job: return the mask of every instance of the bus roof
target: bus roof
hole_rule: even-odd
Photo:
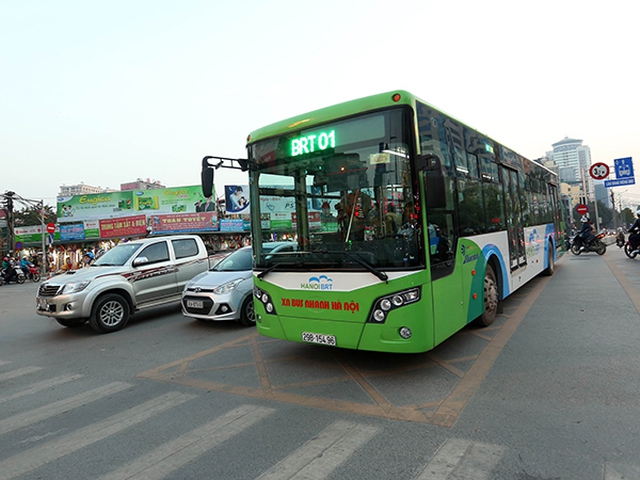
[[[492,137],[469,126],[464,122],[408,92],[404,90],[394,90],[341,103],[326,107],[276,122],[253,131],[248,137],[247,145],[266,139],[302,129],[306,126],[313,126],[326,123],[361,113],[399,105],[407,105],[414,107],[417,100],[490,139],[496,143],[502,145]],[[549,168],[537,163],[544,169],[555,175]],[[397,101],[395,95],[400,95]]]
[[[303,128],[308,124],[310,126],[329,122],[352,115],[382,108],[398,105],[413,105],[417,98],[408,92],[401,90],[396,90],[388,92],[365,97],[341,103],[296,116],[274,123],[251,132],[248,142],[250,144],[268,138],[280,135]],[[394,101],[393,96],[397,94],[401,95],[399,101]]]

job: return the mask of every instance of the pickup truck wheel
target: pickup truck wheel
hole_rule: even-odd
[[[85,319],[56,319],[57,322],[61,325],[70,328],[74,328],[79,327],[85,324],[87,320]]]
[[[239,323],[244,326],[255,326],[255,314],[253,300],[253,295],[249,295],[245,300],[242,305],[241,309],[241,313]]]
[[[112,293],[99,297],[93,307],[91,316],[89,322],[92,328],[98,332],[103,333],[108,333],[122,329],[128,322],[130,310],[128,302],[120,295]]]

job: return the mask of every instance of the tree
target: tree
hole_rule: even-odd
[[[14,211],[14,226],[26,226],[41,225],[41,215],[40,206],[28,206],[20,210]],[[57,215],[50,205],[44,205],[44,224],[51,222],[55,223],[57,219]]]

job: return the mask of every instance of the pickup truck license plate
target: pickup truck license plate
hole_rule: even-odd
[[[47,302],[45,298],[37,298],[37,304],[38,310],[45,311],[47,311],[49,308]]]
[[[187,300],[186,303],[188,308],[204,309],[204,302],[201,300]]]
[[[304,342],[311,343],[326,345],[331,346],[336,346],[336,337],[332,335],[327,335],[314,333],[304,332],[302,334],[302,339]]]

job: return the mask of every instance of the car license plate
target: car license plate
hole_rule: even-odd
[[[302,339],[304,342],[311,343],[326,345],[331,346],[336,346],[336,337],[332,335],[327,335],[314,333],[304,332],[302,334]]]
[[[37,305],[39,310],[43,310],[45,311],[49,309],[47,302],[45,298],[37,298]]]
[[[187,300],[186,303],[188,308],[204,309],[204,301],[200,300]]]

